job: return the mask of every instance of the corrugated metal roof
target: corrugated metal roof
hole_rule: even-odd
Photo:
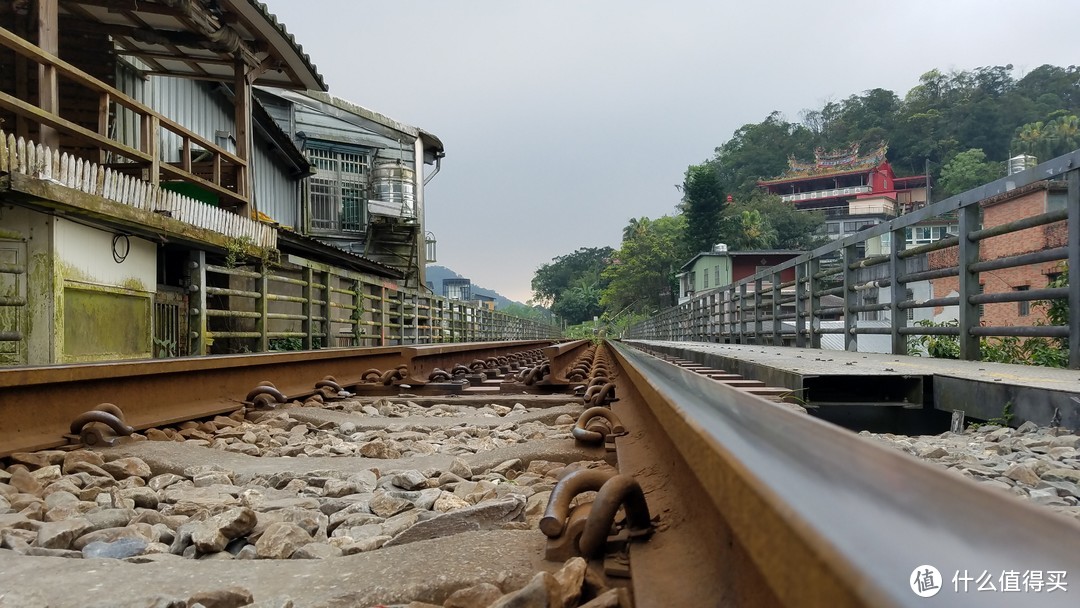
[[[280,37],[289,44],[296,58],[313,78],[314,82],[305,84],[305,88],[323,91],[329,90],[322,76],[308,54],[304,52],[302,45],[296,41],[295,37],[287,31],[284,24],[272,13],[264,3],[257,0],[225,0],[231,4],[245,1],[249,5],[255,8],[262,16],[277,32]]]
[[[304,256],[341,265],[353,270],[386,278],[399,279],[405,279],[405,273],[375,261],[327,244],[314,238],[302,235],[293,231],[278,229],[278,249],[286,253],[293,253]]]

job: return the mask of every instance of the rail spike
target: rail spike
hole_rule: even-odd
[[[620,420],[611,410],[597,405],[584,411],[579,417],[571,433],[575,439],[584,443],[603,443],[608,435],[615,436],[625,435],[627,432]],[[598,418],[607,419],[608,425],[599,425],[603,430],[594,430],[590,422]]]
[[[287,398],[271,383],[265,380],[249,392],[245,398],[245,401],[250,403],[256,408],[273,409],[276,405],[287,403]]]
[[[71,434],[79,436],[80,442],[88,446],[106,447],[115,445],[123,437],[131,436],[135,431],[124,422],[124,415],[121,409],[112,403],[101,403],[92,410],[79,414],[72,422],[70,426]]]

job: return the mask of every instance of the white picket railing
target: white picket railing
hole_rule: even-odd
[[[275,228],[159,187],[147,182],[75,157],[66,153],[58,153],[45,146],[0,131],[0,172],[17,173],[44,180],[146,211],[163,214],[176,220],[230,237],[249,241],[252,245],[270,249],[276,248],[277,233]]]

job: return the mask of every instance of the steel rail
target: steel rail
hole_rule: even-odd
[[[567,377],[567,373],[574,362],[591,344],[591,340],[578,340],[545,347],[543,352],[550,362],[550,373],[547,379],[542,383],[552,385],[567,385],[571,383]]]
[[[952,577],[955,572],[1057,571],[1080,572],[1080,524],[1027,504],[812,417],[797,414],[617,342],[611,346],[621,368],[701,484],[776,597],[787,606],[920,606],[927,602],[937,605],[1017,605],[1019,593],[954,593]],[[942,574],[942,590],[931,601],[920,597],[910,588],[913,571],[923,565],[934,565]],[[1075,599],[1067,593],[1048,593],[1039,596],[1039,606],[1075,606]]]
[[[126,424],[138,429],[170,424],[232,411],[241,406],[246,395],[262,381],[271,381],[288,398],[305,397],[315,392],[315,383],[330,375],[345,388],[360,383],[365,369],[390,370],[414,360],[467,362],[478,356],[500,356],[532,347],[547,346],[551,341],[518,341],[512,342],[454,344],[416,347],[384,347],[333,349],[303,352],[269,353],[0,369],[0,457],[20,452],[66,445],[72,419],[102,403],[113,403],[124,411]]]
[[[460,363],[468,365],[472,360],[503,356],[513,352],[544,347],[551,344],[552,340],[523,340],[519,341],[459,343],[402,347],[402,354],[405,359],[404,364],[408,366],[409,370],[405,383],[412,385],[422,385],[428,383],[430,373],[437,369],[448,371],[455,364]]]

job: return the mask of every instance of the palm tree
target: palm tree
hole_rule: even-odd
[[[628,225],[623,229],[622,238],[624,242],[633,238],[641,236],[648,231],[651,221],[648,217],[643,217],[639,218],[630,218]]]
[[[778,241],[778,233],[765,216],[757,209],[744,210],[738,215],[731,218],[736,222],[735,241],[732,246],[737,250],[764,249],[774,246]]]

